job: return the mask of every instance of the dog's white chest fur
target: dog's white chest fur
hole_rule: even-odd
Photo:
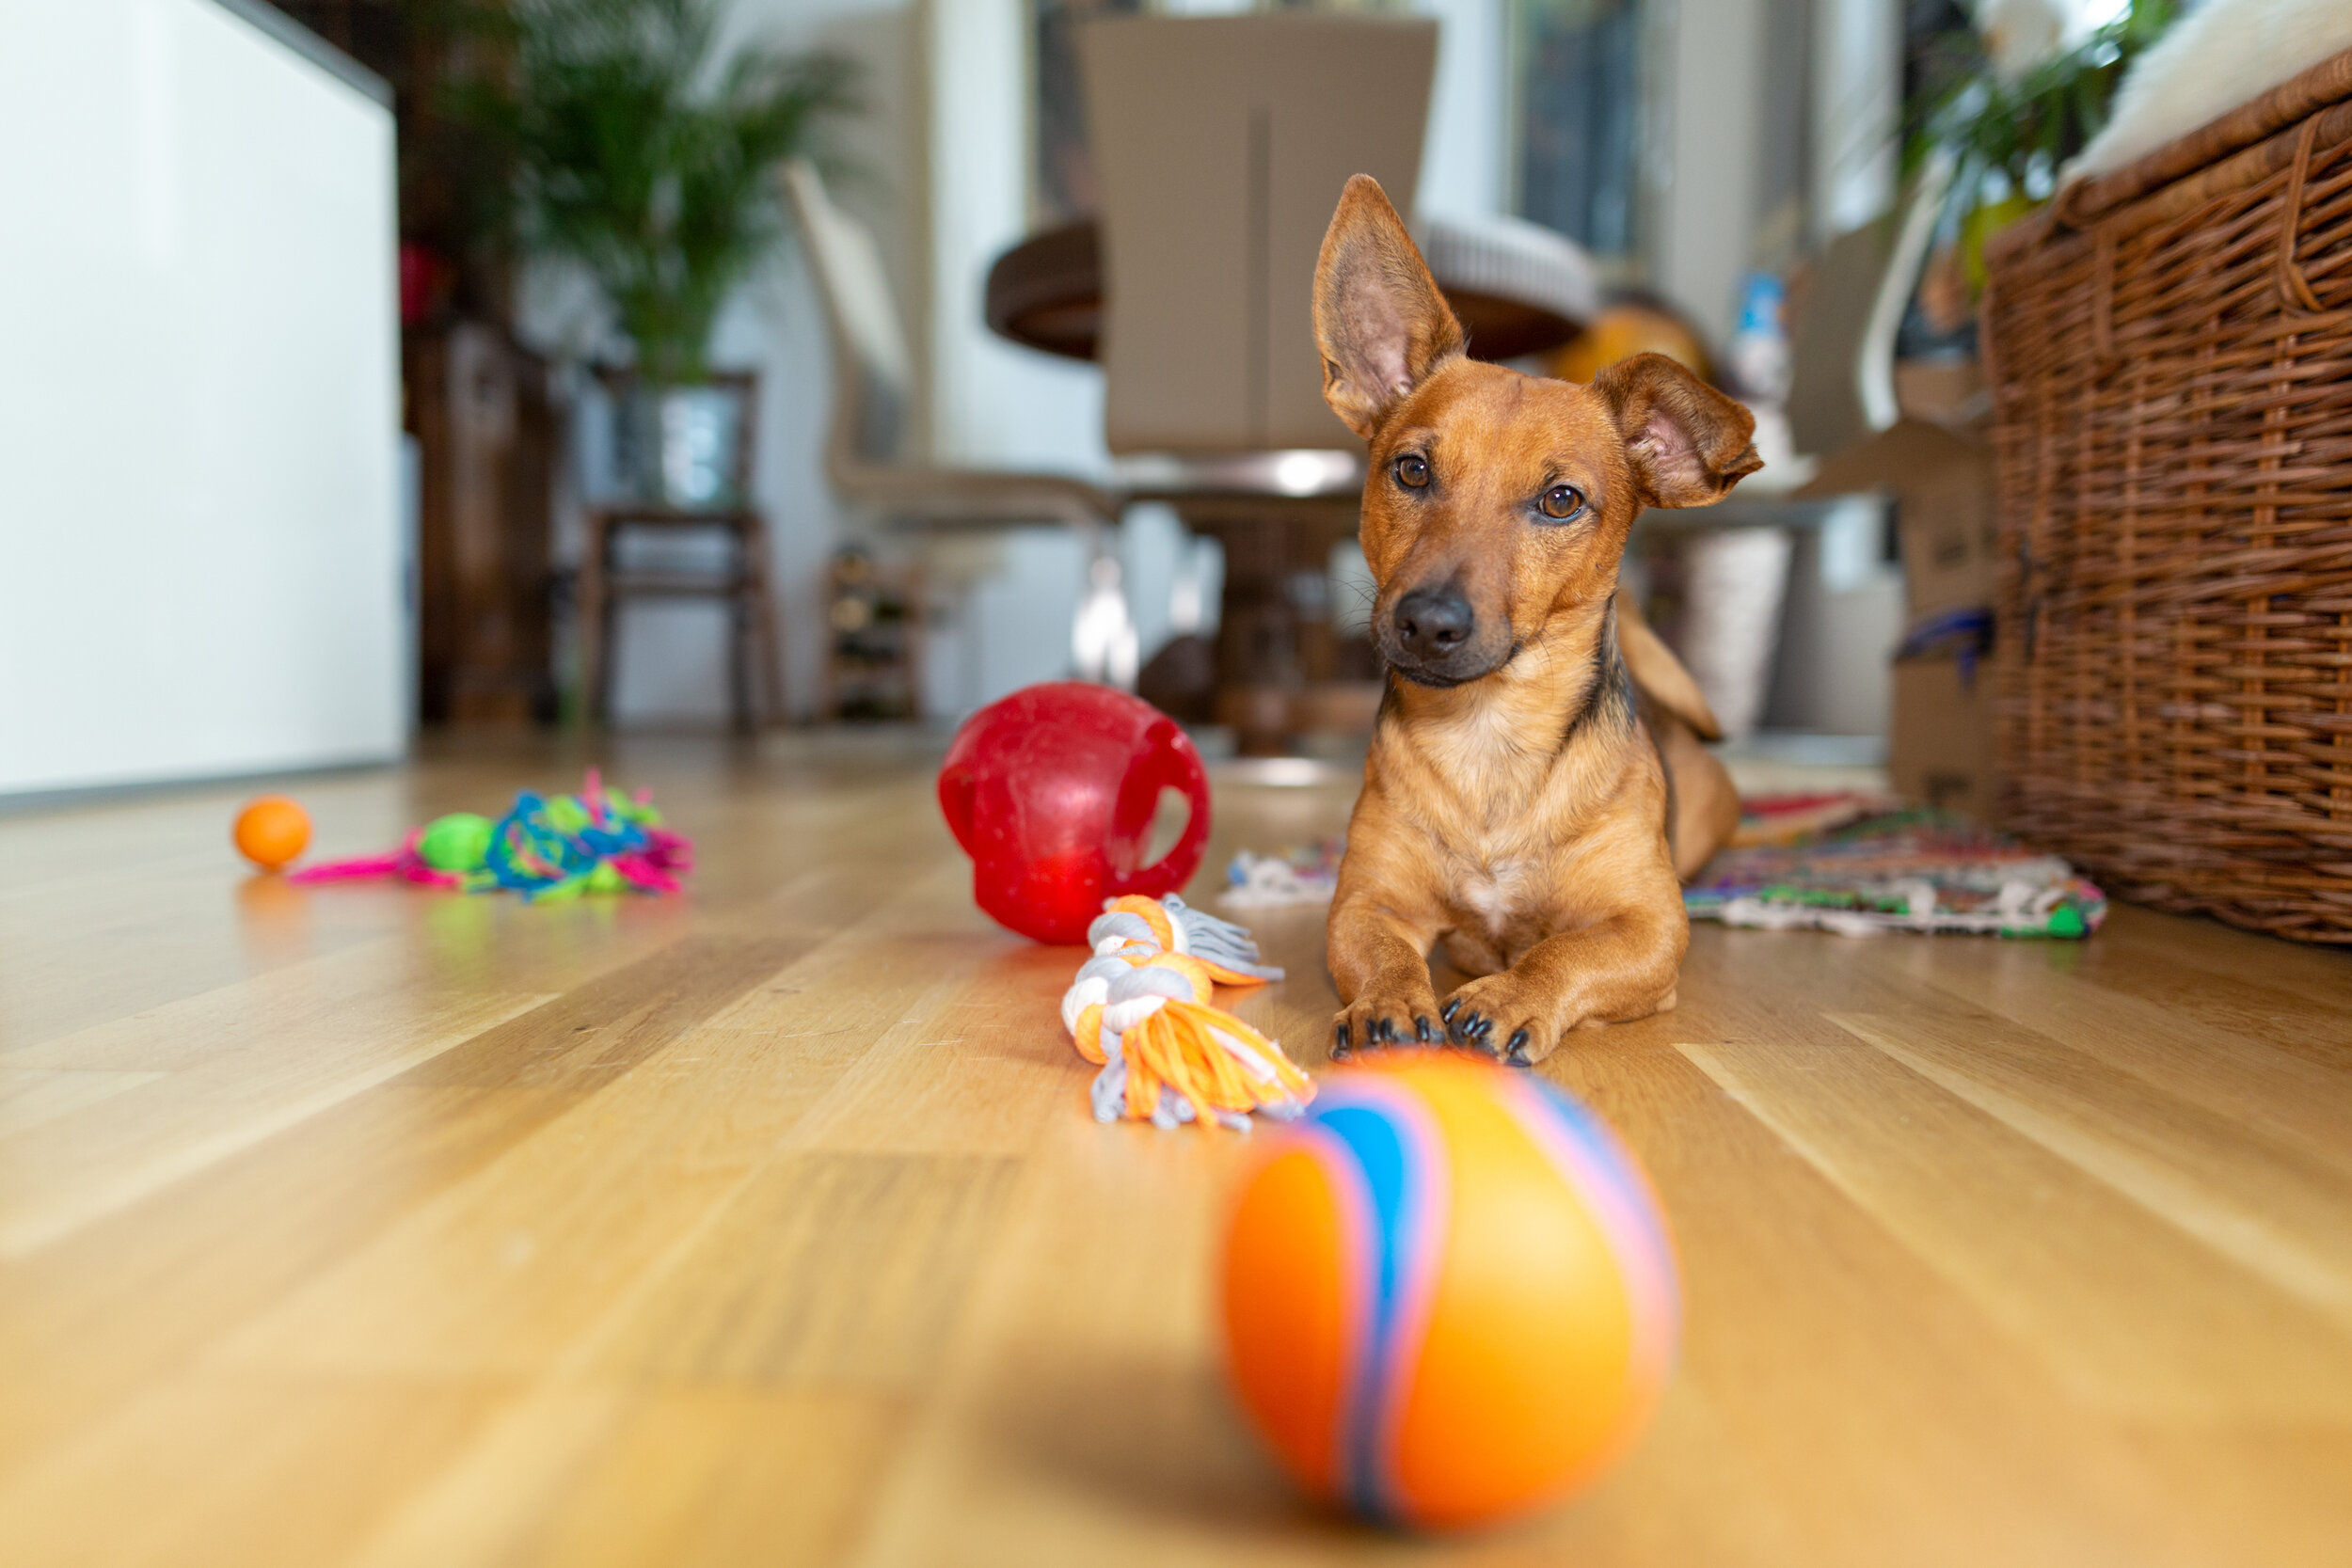
[[[1506,860],[1499,863],[1471,864],[1456,875],[1453,890],[1464,908],[1478,916],[1489,936],[1500,938],[1515,916],[1521,911],[1527,889],[1527,866],[1525,862]]]

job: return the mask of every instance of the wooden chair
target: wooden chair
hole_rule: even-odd
[[[587,514],[587,537],[579,583],[585,705],[590,718],[601,721],[609,715],[618,608],[627,598],[712,598],[725,605],[730,618],[730,710],[737,728],[746,731],[784,721],[783,669],[770,571],[770,541],[764,514],[749,503],[757,378],[747,372],[710,376],[712,384],[737,390],[741,400],[741,427],[728,494],[737,500],[704,508],[627,501],[593,506]],[[727,545],[727,562],[716,571],[650,570],[627,566],[621,558],[624,540],[636,535],[675,538],[696,534],[720,536]],[[626,375],[600,375],[618,406],[631,385]]]
[[[1131,686],[1134,667],[1100,632],[1105,625],[1131,628],[1112,546],[1128,495],[1068,474],[941,465],[914,451],[909,436],[913,361],[873,238],[864,226],[834,204],[816,167],[803,160],[786,164],[780,177],[826,314],[837,388],[824,459],[836,495],[884,525],[938,536],[1041,525],[1066,526],[1087,543],[1091,585],[1073,627],[1073,661],[1079,678]],[[1089,612],[1114,599],[1107,616]]]

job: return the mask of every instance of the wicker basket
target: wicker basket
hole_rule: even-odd
[[[2006,827],[2081,863],[2118,895],[2311,942],[2352,943],[2352,52],[2345,53],[2128,168],[2072,187],[2052,210],[2001,235],[1991,247],[1983,337],[1994,405],[2002,548],[1994,685],[2001,808]]]

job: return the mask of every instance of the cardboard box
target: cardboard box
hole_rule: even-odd
[[[1992,821],[1995,801],[1990,672],[1985,660],[1928,656],[1895,660],[1888,760],[1890,782],[1899,793],[1914,800]]]
[[[1946,610],[1987,606],[1994,598],[1996,549],[1993,467],[1989,451],[1963,435],[1936,423],[1906,419],[1825,460],[1799,497],[1816,499],[1860,493],[1883,494],[1891,499],[1905,577],[1908,616],[1913,620]]]

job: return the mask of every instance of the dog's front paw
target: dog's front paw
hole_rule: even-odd
[[[1332,1059],[1344,1059],[1355,1051],[1397,1046],[1438,1043],[1442,1037],[1434,993],[1424,980],[1417,989],[1408,984],[1369,986],[1334,1017],[1329,1051]]]
[[[1490,1054],[1515,1066],[1529,1067],[1552,1053],[1564,1030],[1559,999],[1547,989],[1507,971],[1470,981],[1453,993],[1440,1009],[1440,1017],[1452,1044]]]

